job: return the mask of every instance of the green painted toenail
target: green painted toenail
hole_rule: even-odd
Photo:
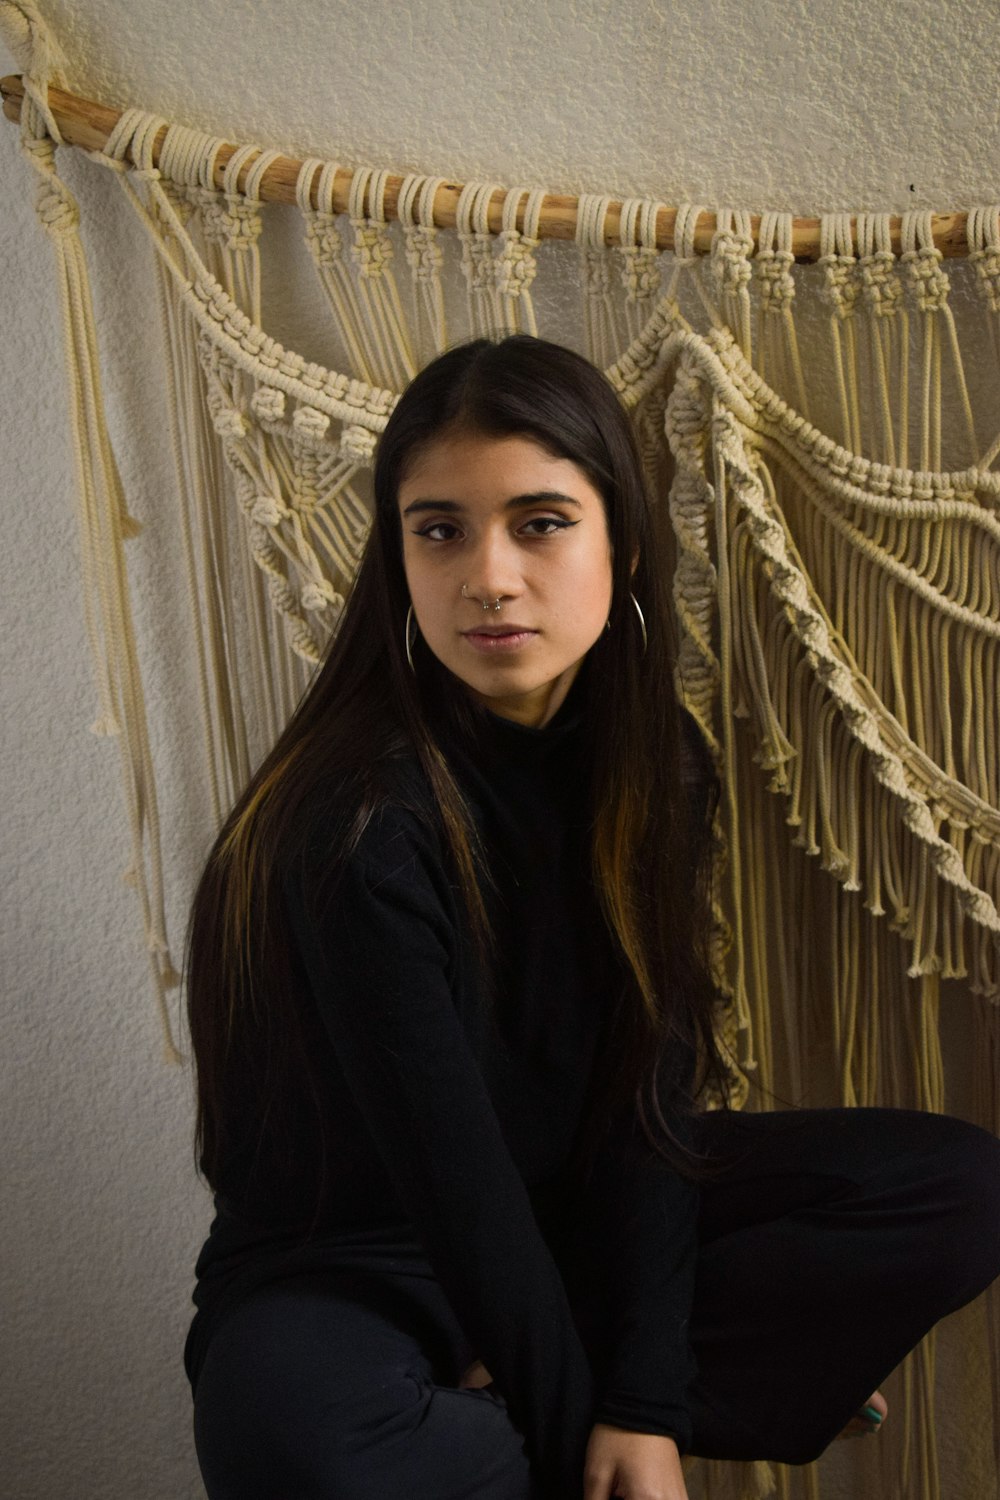
[[[883,1414],[877,1409],[870,1405],[865,1405],[862,1409],[862,1413],[866,1418],[877,1426],[880,1425],[883,1419]]]

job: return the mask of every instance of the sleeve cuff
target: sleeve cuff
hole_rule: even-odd
[[[626,1430],[666,1436],[674,1439],[681,1454],[689,1450],[692,1439],[692,1426],[689,1412],[685,1406],[659,1403],[652,1406],[632,1398],[612,1395],[605,1396],[598,1406],[594,1421]]]

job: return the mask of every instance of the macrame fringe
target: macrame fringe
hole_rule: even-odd
[[[693,1494],[697,1493],[701,1500],[766,1500],[777,1492],[777,1482],[774,1471],[768,1463],[761,1461],[749,1463],[724,1463],[697,1459],[691,1464],[691,1475],[698,1487],[691,1486]],[[688,1474],[688,1463],[684,1471]]]

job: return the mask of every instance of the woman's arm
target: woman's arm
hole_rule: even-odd
[[[599,1303],[602,1355],[595,1420],[625,1430],[673,1438],[683,1453],[692,1441],[686,1393],[695,1368],[688,1333],[697,1257],[698,1188],[650,1149],[636,1120],[621,1118],[608,1134],[584,1175],[580,1196],[580,1228],[576,1253],[583,1257],[589,1297]]]
[[[536,1223],[525,1185],[509,1153],[455,1003],[453,980],[458,951],[447,886],[432,835],[411,815],[389,808],[369,826],[319,920],[310,915],[307,891],[322,867],[322,855],[314,855],[285,879],[286,901],[316,1001],[352,1094],[388,1172],[403,1210],[415,1225],[430,1261],[466,1334],[492,1373],[515,1423],[525,1434],[530,1455],[558,1495],[579,1495],[584,1454],[593,1416],[593,1381],[557,1267]]]

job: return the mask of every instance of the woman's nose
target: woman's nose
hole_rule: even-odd
[[[491,603],[498,598],[515,597],[521,590],[520,572],[516,559],[516,546],[506,537],[491,537],[483,540],[475,550],[469,561],[469,572],[466,582],[466,596]]]

